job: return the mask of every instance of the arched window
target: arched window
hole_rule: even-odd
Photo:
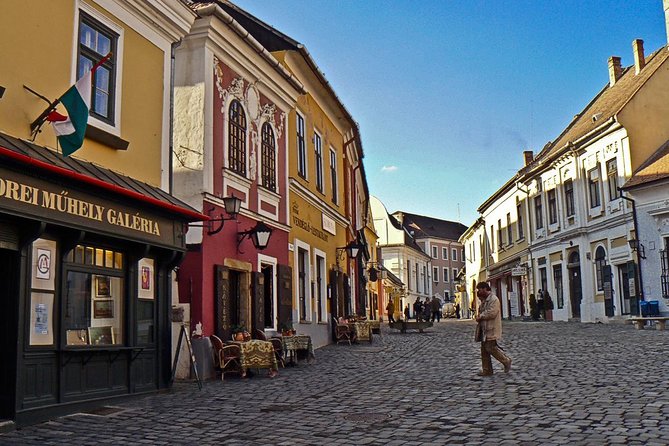
[[[237,100],[233,100],[229,108],[229,113],[228,132],[229,136],[228,147],[228,167],[233,171],[244,176],[246,175],[246,119],[243,107]]]
[[[596,249],[595,258],[596,278],[597,290],[599,291],[603,290],[603,272],[606,265],[606,254],[604,248],[600,246]]]
[[[262,169],[262,186],[270,190],[275,191],[276,189],[276,154],[275,147],[276,145],[273,131],[271,127],[267,122],[262,127],[261,157]]]

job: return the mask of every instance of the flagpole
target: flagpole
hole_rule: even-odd
[[[50,105],[30,124],[31,134],[33,141],[37,133],[39,133],[41,127],[44,123],[47,117],[56,107],[60,102],[61,98],[59,98],[50,103]],[[91,73],[93,73],[112,56],[112,52],[110,52],[97,62],[91,69]]]

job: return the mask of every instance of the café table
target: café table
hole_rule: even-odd
[[[349,322],[348,324],[351,329],[355,331],[356,335],[357,341],[365,341],[372,342],[372,325],[370,321],[356,321],[354,322]]]
[[[281,336],[282,345],[285,357],[290,358],[289,364],[294,366],[296,363],[297,355],[297,351],[301,350],[307,352],[307,363],[311,359],[315,359],[311,337],[308,335],[292,335],[290,336]]]
[[[255,368],[255,369],[268,368],[270,377],[274,377],[278,372],[278,365],[273,345],[270,341],[254,340],[247,341],[231,341],[226,344],[234,344],[240,346],[240,362],[242,370],[242,377],[246,376],[246,372],[250,369]]]

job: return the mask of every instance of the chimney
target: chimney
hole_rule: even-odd
[[[667,41],[669,44],[669,0],[663,0],[663,4],[665,16],[665,28],[667,35]]]
[[[524,166],[530,165],[529,164],[532,162],[533,158],[533,151],[529,150],[527,150],[523,152],[524,162]]]
[[[608,61],[610,84],[611,87],[614,86],[621,76],[622,75],[621,58],[617,56],[611,56]]]
[[[645,66],[645,61],[643,44],[643,40],[639,39],[635,39],[632,43],[634,59],[635,67],[635,74],[638,75]]]

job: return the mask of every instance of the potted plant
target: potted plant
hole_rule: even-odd
[[[296,333],[292,325],[292,322],[288,321],[281,324],[280,325],[280,329],[283,336],[291,336],[295,334]]]
[[[244,325],[233,325],[232,328],[232,334],[233,340],[238,341],[245,341],[249,339],[250,339],[250,333],[249,333]]]

